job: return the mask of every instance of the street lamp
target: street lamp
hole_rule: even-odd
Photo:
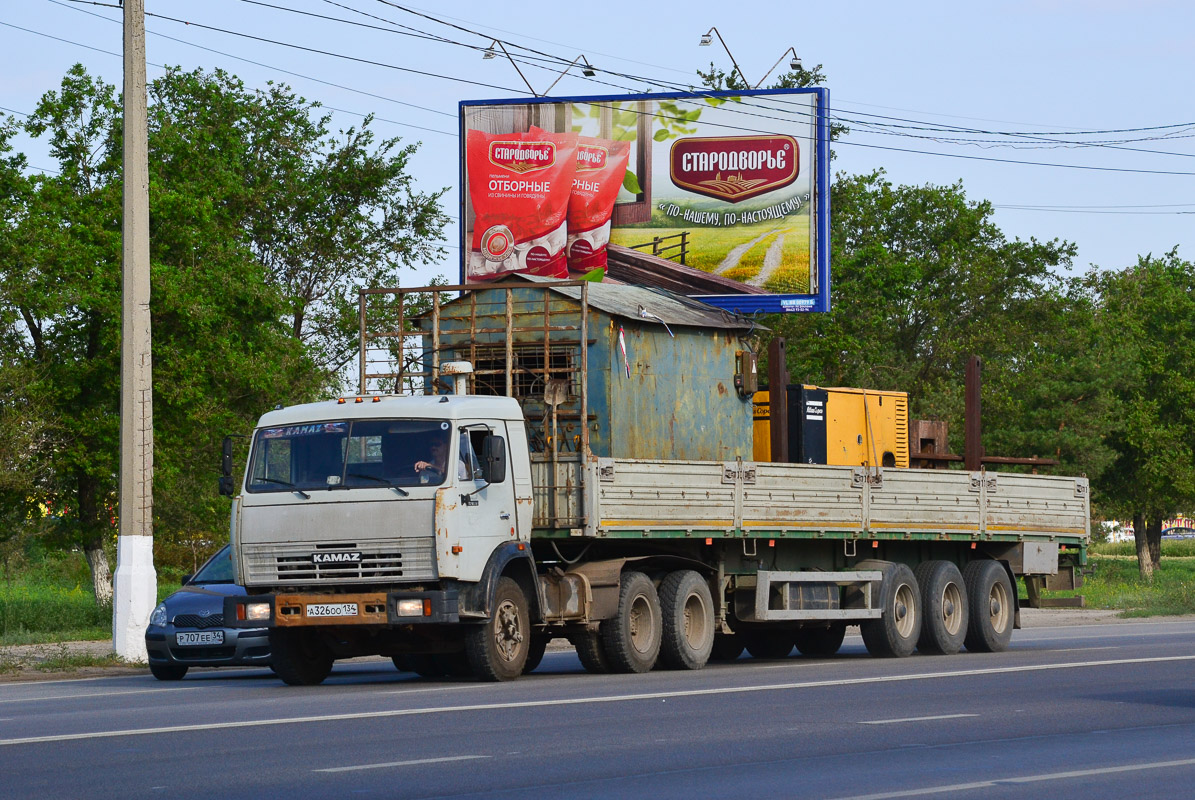
[[[713,36],[717,35],[718,39],[730,58],[734,67],[744,82],[748,81],[725,42],[720,33],[715,26],[700,37],[699,46],[707,46],[712,44]],[[790,52],[793,54],[789,62],[790,69],[795,70],[802,68],[802,63],[794,48],[789,46],[780,57],[758,82],[750,87],[756,90]]]
[[[499,48],[514,67],[534,97],[543,97],[547,95],[572,67],[581,62],[581,74],[586,77],[595,77],[596,69],[588,61],[583,53],[567,64],[550,86],[542,93],[536,91],[529,82],[501,41],[494,39],[484,51],[482,56],[483,60],[494,59],[498,55],[495,46]]]

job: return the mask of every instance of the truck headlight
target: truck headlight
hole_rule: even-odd
[[[256,602],[258,603],[247,603],[243,606],[245,615],[243,619],[254,621],[261,621],[268,620],[270,616],[270,603]]]
[[[412,598],[410,599],[399,599],[396,603],[396,615],[402,617],[420,616],[431,615],[425,611],[425,600],[418,598]]]
[[[149,620],[149,625],[160,626],[165,626],[167,623],[167,611],[164,603],[159,603],[151,614]]]

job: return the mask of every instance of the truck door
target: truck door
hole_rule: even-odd
[[[436,510],[437,548],[441,576],[458,578],[464,581],[474,581],[479,579],[491,553],[501,543],[515,539],[517,534],[514,486],[509,465],[509,449],[506,481],[489,485],[482,478],[478,455],[487,436],[503,434],[501,427],[493,431],[487,423],[462,423],[449,464],[455,464],[454,482],[439,491]]]

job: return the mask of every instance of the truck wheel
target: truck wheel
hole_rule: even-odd
[[[274,628],[269,630],[269,641],[274,672],[288,685],[317,685],[323,682],[331,670],[334,659],[329,649],[310,631],[290,630]]]
[[[957,654],[963,645],[968,629],[968,601],[963,576],[955,564],[948,561],[938,560],[924,562],[917,567],[914,574],[921,591],[922,625],[917,647],[920,652],[950,655]]]
[[[740,637],[736,634],[715,633],[710,660],[717,662],[732,662],[738,659],[744,650],[744,646]]]
[[[523,667],[522,674],[527,674],[533,672],[541,663],[551,637],[543,634],[536,634],[531,637],[526,661]]]
[[[997,652],[1005,650],[1010,642],[1014,621],[1014,601],[1013,588],[1007,572],[999,562],[991,560],[978,560],[968,564],[963,573],[969,607],[969,623],[964,642],[968,652]]]
[[[150,670],[152,675],[157,679],[163,681],[177,681],[182,679],[186,674],[188,670],[188,665],[164,664],[156,664],[150,661]]]
[[[604,651],[612,671],[624,673],[643,673],[651,670],[659,654],[662,638],[661,611],[656,588],[650,579],[642,572],[626,572],[622,575],[617,613],[613,619],[602,622],[600,632]]]
[[[864,620],[860,625],[862,637],[869,653],[876,657],[905,657],[911,654],[916,647],[921,630],[920,611],[920,594],[914,574],[907,565],[881,561],[881,565],[855,565],[859,569],[883,569],[884,575],[880,590],[880,606],[882,613],[881,618]]]
[[[609,662],[605,654],[599,634],[595,632],[584,630],[569,637],[572,644],[583,667],[587,672],[595,674],[605,674],[611,671]]]
[[[834,622],[826,626],[801,628],[796,631],[794,639],[797,650],[803,655],[809,657],[829,657],[835,655],[840,648],[845,636],[846,624],[841,622]]]
[[[770,630],[751,631],[739,634],[747,651],[753,658],[762,659],[776,659],[787,658],[793,650],[793,631],[789,629],[774,629]]]
[[[499,579],[496,590],[492,617],[484,624],[470,629],[465,635],[466,655],[474,673],[480,680],[493,681],[513,680],[521,675],[529,652],[531,631],[527,600],[519,584],[511,578],[505,576]]]
[[[691,570],[681,570],[669,574],[662,583],[659,592],[663,629],[660,657],[668,668],[694,670],[701,669],[709,660],[714,638],[713,600],[708,585],[699,573]]]

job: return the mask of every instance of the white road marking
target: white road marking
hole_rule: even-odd
[[[335,773],[364,770],[378,769],[450,762],[491,758],[491,756],[483,755],[462,755],[457,756],[430,758],[373,764],[317,769],[311,771],[318,773]]]
[[[1127,645],[1108,646],[1081,648],[1064,648],[1051,650],[1047,652],[1063,653],[1064,652],[1087,652],[1097,650],[1120,649],[1130,646],[1126,644]]]
[[[182,691],[191,691],[203,688],[213,688],[196,686],[194,687],[164,688],[158,687],[148,689],[108,692],[92,692],[60,695],[38,696],[32,696],[24,698],[14,698],[0,700],[0,704],[37,702],[49,700],[69,700],[80,698],[102,696],[116,696],[149,693],[170,693]]]
[[[482,703],[461,705],[237,721],[221,721],[210,723],[149,728],[93,731],[81,733],[0,739],[1,746],[214,730],[337,721],[417,716],[446,713],[477,712],[513,709],[627,702],[673,698],[738,694],[925,680],[1023,672],[1047,671],[1136,664],[1195,661],[1195,655],[1174,656],[1015,666],[1004,666],[979,669],[770,684],[604,696],[577,697],[498,703]]]
[[[951,714],[893,719],[860,721],[858,724],[872,725],[879,725],[912,722],[928,721],[963,718],[975,717],[979,714],[967,713]]]
[[[945,794],[977,789],[1097,776],[1104,775],[1188,766],[1195,766],[1195,758],[1188,759],[1096,768],[1044,774],[1003,778],[959,784],[937,786],[840,798],[837,800],[891,800],[895,798],[916,797],[934,794]]]

